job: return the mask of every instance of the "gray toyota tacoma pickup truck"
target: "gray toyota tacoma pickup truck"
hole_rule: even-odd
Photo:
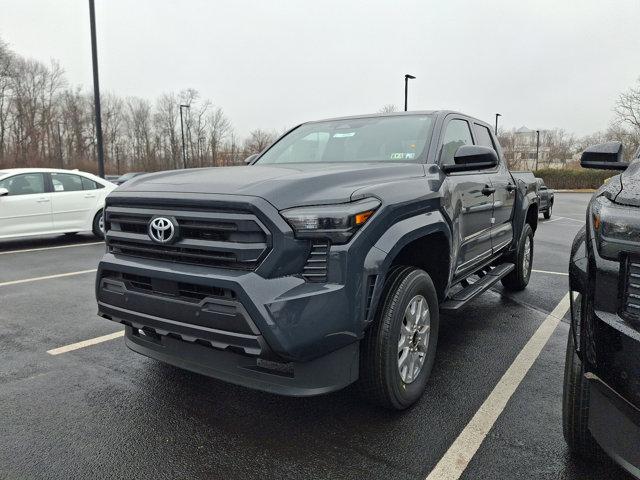
[[[248,387],[286,395],[307,396],[336,391],[356,381],[366,399],[391,409],[405,409],[422,395],[435,358],[440,311],[457,310],[500,280],[508,290],[523,290],[529,281],[538,211],[534,188],[512,178],[498,143],[488,123],[451,111],[427,111],[387,115],[351,117],[305,123],[290,130],[245,166],[162,172],[131,179],[108,196],[105,210],[106,252],[98,268],[96,287],[99,315],[126,325],[126,345],[136,352],[192,371]]]

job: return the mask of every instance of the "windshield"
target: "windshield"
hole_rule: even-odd
[[[260,157],[257,164],[290,163],[333,162],[417,162],[421,160],[430,135],[433,121],[431,115],[411,115],[350,119],[309,123],[298,127],[284,137]]]

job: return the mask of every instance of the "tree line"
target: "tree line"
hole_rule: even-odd
[[[220,166],[241,164],[244,158],[263,149],[275,139],[277,132],[259,129],[251,131],[246,139],[239,140],[222,108],[205,99],[194,89],[187,89],[177,93],[165,93],[153,101],[137,97],[122,97],[109,93],[103,95],[101,100],[105,169],[107,174],[117,174],[129,171],[151,171],[189,167]],[[48,64],[15,54],[0,38],[0,168],[35,167],[75,168],[95,172],[97,168],[97,154],[95,116],[93,95],[69,84],[59,63],[53,60]],[[183,111],[184,151],[183,155],[180,104],[190,106]]]
[[[240,165],[244,158],[265,148],[278,136],[275,131],[256,129],[241,141],[235,133],[231,121],[220,107],[203,98],[193,88],[182,91],[162,94],[154,101],[138,97],[122,97],[109,93],[103,95],[101,104],[106,174],[117,174],[129,171],[151,171],[189,167]],[[60,63],[52,61],[48,64],[21,56],[13,51],[0,38],[0,168],[23,167],[44,167],[75,168],[95,172],[97,168],[96,133],[93,94],[68,84]],[[561,129],[540,130],[540,148],[546,152],[545,159],[546,164],[571,165],[579,152],[590,144],[620,139],[631,153],[640,146],[640,78],[636,85],[620,95],[614,107],[614,119],[607,130],[579,138]],[[522,153],[517,155],[519,134],[515,129],[509,130],[501,129],[498,137],[512,169],[523,168]],[[189,105],[183,112],[184,155],[180,117],[180,105]],[[388,113],[398,110],[394,105],[385,105],[380,111]]]

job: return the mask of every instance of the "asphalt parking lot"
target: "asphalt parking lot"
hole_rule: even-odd
[[[584,223],[588,194],[557,194],[553,219],[541,222],[536,233],[534,271],[528,289],[518,294],[509,294],[497,287],[455,315],[443,316],[436,362],[425,397],[413,408],[403,413],[386,412],[362,402],[352,388],[323,397],[300,399],[280,397],[237,387],[158,363],[129,351],[119,337],[52,356],[48,351],[119,331],[119,325],[96,317],[93,271],[105,247],[89,236],[47,238],[0,244],[0,479],[51,478],[200,478],[425,479],[448,452],[532,336],[567,294],[567,269],[571,240]],[[565,315],[507,403],[460,478],[468,479],[626,479],[625,475],[611,463],[581,462],[570,457],[562,436],[561,415],[562,380],[568,324]]]

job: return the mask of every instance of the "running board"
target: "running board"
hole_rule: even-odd
[[[479,295],[483,293],[496,283],[514,270],[515,266],[513,263],[503,263],[493,268],[484,275],[478,280],[472,284],[470,284],[450,297],[440,305],[440,311],[457,311],[469,302]]]

